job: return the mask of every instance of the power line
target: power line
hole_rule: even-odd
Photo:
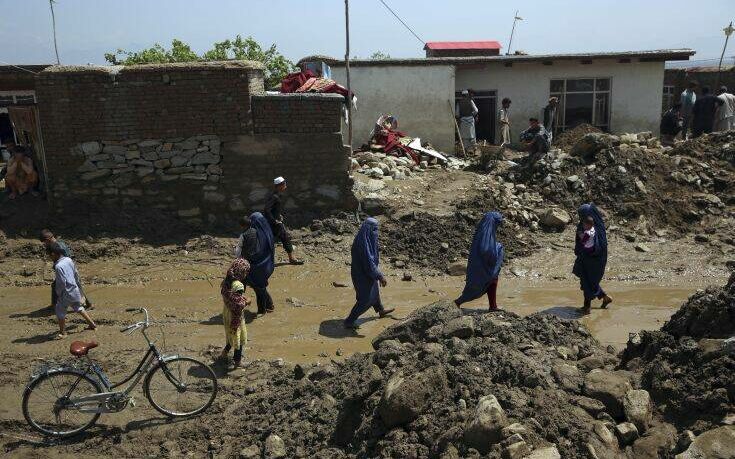
[[[407,25],[405,21],[404,21],[386,4],[384,0],[379,0],[380,4],[381,2],[385,8],[388,9],[405,28],[424,45],[427,43],[422,39]]]

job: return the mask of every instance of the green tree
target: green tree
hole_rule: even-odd
[[[385,53],[379,50],[377,50],[370,55],[370,59],[389,59],[392,57],[387,53]]]
[[[234,40],[227,40],[214,43],[213,48],[199,56],[183,41],[176,39],[172,40],[171,48],[167,49],[157,43],[153,47],[136,52],[119,49],[114,53],[105,53],[105,60],[114,65],[130,65],[152,63],[190,62],[203,61],[240,60],[251,60],[263,63],[265,67],[265,88],[277,87],[284,76],[295,69],[294,64],[278,52],[275,43],[265,49],[251,37],[243,38],[238,34]]]

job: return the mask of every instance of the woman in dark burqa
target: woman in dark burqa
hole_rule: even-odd
[[[592,203],[583,205],[577,210],[580,219],[575,236],[575,251],[576,259],[572,271],[580,280],[580,288],[584,294],[584,304],[580,312],[589,315],[592,300],[596,298],[604,300],[601,307],[605,308],[614,300],[603,291],[600,285],[606,267],[608,250],[605,225],[602,217],[596,206]],[[590,228],[586,230],[585,221]]]
[[[351,249],[351,275],[356,294],[356,303],[349,315],[343,323],[346,328],[354,329],[358,328],[356,322],[359,317],[371,307],[383,318],[393,312],[395,309],[385,309],[381,302],[379,288],[387,286],[387,282],[379,267],[378,222],[375,218],[367,218],[361,226],[353,242]]]
[[[258,251],[250,258],[250,271],[247,277],[247,285],[252,287],[256,295],[256,299],[258,310],[258,314],[263,314],[274,311],[273,301],[267,289],[268,285],[268,281],[274,270],[274,239],[272,231],[268,222],[264,216],[259,212],[254,212],[250,217],[252,227],[256,230],[258,243]]]
[[[488,294],[489,307],[491,311],[498,309],[496,297],[498,278],[504,257],[504,246],[496,240],[497,227],[504,221],[502,215],[497,212],[488,212],[483,217],[476,228],[468,259],[465,287],[460,297],[454,301],[458,308],[464,303],[479,298],[484,294]]]

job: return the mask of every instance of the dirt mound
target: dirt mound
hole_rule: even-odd
[[[109,429],[92,431],[82,442],[70,442],[43,448],[45,454],[91,454],[100,451],[119,457],[144,456],[344,458],[468,457],[487,458],[516,457],[539,449],[554,457],[588,458],[593,450],[607,458],[625,458],[624,445],[639,445],[632,436],[617,441],[614,433],[615,425],[626,418],[622,411],[622,399],[635,382],[626,371],[612,371],[618,360],[611,350],[603,349],[580,323],[542,314],[521,318],[511,313],[461,312],[450,302],[444,301],[421,308],[374,339],[375,353],[354,355],[343,362],[301,367],[258,361],[222,381],[222,389],[213,407],[200,418],[185,422],[147,425],[145,430]],[[10,452],[22,445],[20,441],[4,447]],[[282,456],[266,453],[283,447]]]
[[[697,293],[691,297],[660,331],[646,332],[631,337],[623,356],[623,364],[629,369],[639,369],[642,373],[642,386],[648,390],[666,418],[680,429],[692,429],[696,434],[720,425],[724,416],[735,412],[735,345],[732,338],[735,334],[735,273],[732,274],[726,286]]]
[[[449,264],[467,257],[477,223],[483,213],[467,210],[461,210],[450,216],[438,216],[433,214],[413,212],[405,213],[390,220],[383,227],[381,237],[381,249],[394,263],[399,261],[409,265],[416,265],[441,271],[445,271]],[[505,245],[506,260],[530,254],[535,247],[533,243],[520,240],[517,233],[510,224],[503,224],[498,231],[498,240]],[[493,209],[493,207],[477,206],[466,206],[476,208]]]
[[[691,139],[684,142],[679,143],[668,152],[673,155],[679,155],[695,157],[709,157],[718,159],[729,162],[730,164],[735,165],[735,131],[724,131],[704,135],[695,139]]]
[[[563,150],[570,149],[585,135],[591,133],[602,133],[600,129],[588,124],[580,124],[574,128],[561,133],[554,140],[553,147],[563,149]]]

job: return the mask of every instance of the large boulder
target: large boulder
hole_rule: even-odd
[[[473,336],[474,332],[474,322],[472,316],[461,316],[447,322],[444,326],[443,331],[443,335],[447,337],[455,337],[464,339]]]
[[[675,459],[735,459],[735,426],[724,426],[705,432],[694,439],[686,451],[675,456]]]
[[[267,438],[265,442],[264,451],[264,457],[267,459],[278,459],[286,457],[287,453],[285,445],[283,441],[279,436],[275,434],[270,434]]]
[[[541,213],[539,217],[542,225],[548,228],[556,230],[562,230],[571,222],[571,218],[567,212],[562,209],[554,208],[550,208]]]
[[[623,400],[627,392],[632,389],[627,377],[611,371],[596,369],[589,372],[585,377],[583,391],[585,395],[598,400],[602,402],[613,417],[618,418],[622,418],[624,414],[623,404]]]
[[[541,448],[533,451],[530,455],[525,456],[525,459],[561,459],[561,456],[556,446],[551,446],[549,447]]]
[[[646,390],[629,390],[625,395],[623,399],[623,406],[626,419],[635,425],[639,432],[643,433],[647,430],[652,418],[653,411],[653,407],[650,395]]]
[[[487,453],[492,445],[497,443],[503,440],[502,429],[509,423],[503,409],[494,395],[488,395],[480,398],[474,414],[468,423],[464,433],[464,441],[470,447],[474,448],[483,453]]]
[[[635,441],[632,447],[633,457],[637,459],[658,459],[662,457],[669,457],[670,452],[676,447],[677,439],[677,433],[675,428],[669,424],[663,423],[649,429],[644,436]]]
[[[380,343],[386,340],[394,340],[405,343],[415,343],[421,341],[425,341],[427,334],[427,330],[436,325],[446,323],[453,319],[462,315],[462,313],[451,300],[443,300],[415,310],[411,313],[403,320],[394,325],[390,326],[373,339],[372,344],[374,349],[378,349]]]
[[[612,143],[609,136],[607,134],[599,133],[588,133],[581,138],[572,148],[571,155],[580,157],[588,161],[592,161],[596,156],[599,153],[603,150],[612,147]]]
[[[427,407],[434,396],[441,396],[447,391],[447,378],[443,369],[436,367],[431,367],[423,371],[406,377],[400,372],[395,373],[388,382],[378,407],[379,413],[384,424],[389,428],[408,423],[417,418]]]

